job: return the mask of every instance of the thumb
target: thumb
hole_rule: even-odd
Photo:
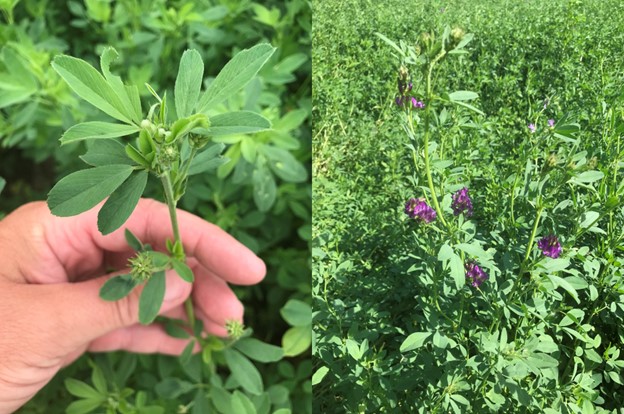
[[[134,325],[139,322],[139,298],[144,286],[137,287],[125,298],[112,302],[103,300],[99,296],[100,289],[111,276],[107,276],[76,283],[48,285],[54,292],[47,296],[51,302],[48,309],[54,309],[57,316],[59,339],[63,336],[63,341],[71,346],[78,346],[88,343],[101,336],[118,329]],[[158,314],[164,313],[182,304],[190,294],[193,285],[182,280],[172,269],[166,272],[166,287],[164,299]]]

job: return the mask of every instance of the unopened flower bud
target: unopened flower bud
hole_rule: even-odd
[[[409,79],[409,72],[407,68],[403,65],[401,65],[401,66],[399,69],[399,80],[404,82],[407,83]]]
[[[588,162],[588,168],[592,170],[596,168],[598,161],[596,156],[593,156]]]
[[[420,37],[420,41],[423,45],[426,51],[427,50],[429,49],[431,45],[433,40],[431,34],[429,33],[422,33]]]
[[[558,160],[557,154],[551,153],[548,158],[547,160],[547,164],[549,167],[553,167],[557,164]]]
[[[452,42],[455,46],[456,45],[462,40],[465,34],[464,30],[458,27],[457,27],[453,29],[452,28],[451,35]]]
[[[143,129],[149,129],[152,125],[151,121],[147,119],[145,119],[141,121],[140,126]]]

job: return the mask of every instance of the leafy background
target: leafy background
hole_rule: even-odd
[[[246,308],[245,324],[254,330],[254,338],[282,347],[285,357],[275,363],[256,363],[266,392],[248,404],[245,395],[234,398],[249,412],[310,412],[311,401],[309,244],[311,235],[310,138],[311,86],[310,38],[311,8],[309,1],[297,0],[256,2],[221,0],[180,1],[148,0],[107,1],[0,0],[0,45],[0,177],[7,181],[0,183],[0,217],[29,200],[43,200],[56,181],[71,172],[84,167],[78,156],[86,152],[85,144],[60,146],[58,139],[71,124],[101,118],[97,110],[75,96],[49,64],[59,52],[78,57],[98,67],[99,54],[106,46],[113,46],[122,56],[111,69],[124,80],[139,87],[144,107],[152,98],[144,83],[171,96],[180,58],[184,49],[197,49],[204,59],[206,82],[238,51],[266,41],[279,49],[253,82],[227,104],[227,110],[254,109],[273,122],[273,130],[254,135],[227,137],[225,155],[231,160],[212,174],[199,174],[190,179],[187,194],[181,201],[181,207],[219,225],[260,255],[268,265],[267,279],[257,287],[235,289]],[[152,411],[145,407],[138,412],[204,412],[200,403],[191,403],[198,393],[198,373],[183,366],[173,357],[114,353],[85,356],[59,374],[37,397],[18,412],[27,413],[62,413],[75,397],[77,389],[63,386],[68,377],[101,387],[103,381],[118,387],[135,391],[131,400],[138,405],[159,407]],[[269,197],[258,198],[259,184],[253,181],[253,156],[263,146],[274,152],[276,162],[285,162],[291,174],[265,170]],[[118,402],[130,398],[121,391],[113,396],[107,412],[136,412]],[[162,199],[157,183],[149,181],[146,196]],[[228,369],[222,368],[223,381],[228,380]],[[218,412],[227,412],[232,407],[221,405]],[[234,397],[227,394],[224,401],[231,403]]]
[[[494,254],[490,259],[503,274],[495,275],[484,300],[471,299],[471,335],[488,319],[489,301],[501,300],[504,278],[513,277],[510,259],[525,247],[534,213],[526,200],[517,210],[521,225],[511,226],[509,207],[510,175],[523,167],[517,150],[528,138],[527,128],[546,97],[552,97],[547,114],[559,121],[566,115],[579,125],[577,159],[582,173],[592,158],[593,167],[608,174],[616,186],[621,184],[622,153],[619,144],[622,127],[624,64],[620,51],[624,36],[620,23],[624,9],[618,1],[435,1],[409,2],[393,0],[381,3],[359,0],[336,1],[322,0],[314,3],[313,50],[313,186],[314,408],[315,412],[435,412],[436,407],[445,412],[615,412],[622,405],[621,349],[624,342],[621,280],[623,211],[620,204],[609,220],[602,220],[600,226],[610,229],[607,236],[587,231],[574,245],[589,248],[571,259],[577,275],[602,292],[599,300],[579,286],[580,304],[563,297],[552,302],[551,287],[534,294],[549,303],[545,326],[535,326],[535,333],[554,332],[570,323],[584,341],[566,334],[556,336],[563,361],[590,337],[580,351],[582,371],[571,381],[557,384],[533,373],[512,390],[510,366],[518,360],[505,353],[524,344],[498,332],[484,341],[451,333],[435,318],[440,316],[427,305],[433,289],[425,272],[436,267],[436,252],[424,252],[440,239],[432,230],[409,225],[402,211],[407,198],[420,195],[412,181],[411,153],[394,103],[398,62],[391,49],[374,34],[378,31],[391,39],[413,45],[423,32],[441,32],[446,24],[476,34],[465,57],[446,60],[436,78],[442,91],[469,90],[480,94],[476,104],[486,115],[480,117],[465,111],[450,111],[445,126],[438,129],[436,138],[453,144],[445,156],[462,169],[463,183],[469,185],[475,208],[474,221]],[[610,185],[602,184],[595,191],[580,189],[577,210],[559,213],[561,234],[577,224],[584,208],[604,208]],[[499,361],[486,397],[473,388],[483,382],[487,358]],[[458,342],[476,347],[489,343],[489,352],[463,363]],[[409,347],[400,347],[414,331],[426,331],[408,341]],[[561,186],[559,197],[571,197],[567,186]],[[443,309],[455,310],[452,295]],[[594,269],[604,269],[598,284]],[[582,315],[573,324],[567,315]],[[535,302],[521,309],[536,310]],[[449,175],[438,171],[436,180]]]

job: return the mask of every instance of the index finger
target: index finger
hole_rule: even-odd
[[[180,236],[187,256],[196,258],[198,262],[224,280],[235,284],[248,285],[257,283],[265,277],[266,267],[263,261],[250,250],[216,225],[208,222],[195,215],[178,209],[177,214]],[[129,249],[124,233],[126,227],[144,243],[148,243],[157,248],[164,249],[166,239],[173,240],[173,233],[168,208],[165,204],[149,199],[141,199],[133,213],[125,224],[121,228],[106,236],[102,235],[94,225],[89,226],[92,238],[97,245],[103,249],[113,251],[121,251]]]

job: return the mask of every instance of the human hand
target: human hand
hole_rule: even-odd
[[[11,413],[30,399],[64,366],[72,362],[86,351],[104,351],[123,350],[142,353],[180,354],[189,341],[169,337],[162,327],[156,324],[147,326],[138,324],[138,302],[141,288],[137,288],[125,298],[116,302],[108,302],[99,298],[100,287],[113,275],[128,273],[127,260],[135,254],[125,240],[123,228],[103,237],[97,230],[97,207],[78,216],[66,218],[52,216],[45,202],[34,202],[21,207],[0,221],[0,337],[0,413]],[[243,307],[225,282],[243,285],[258,283],[265,275],[265,264],[248,249],[217,227],[187,212],[178,211],[180,234],[196,281],[192,284],[185,282],[173,271],[167,271],[166,295],[160,311],[162,315],[184,319],[184,301],[192,294],[196,316],[203,320],[205,329],[212,334],[226,335],[225,322],[231,320],[242,321]],[[166,238],[173,239],[166,205],[152,200],[142,199],[124,226],[156,250],[165,251]],[[112,268],[117,271],[107,275],[107,270]]]

